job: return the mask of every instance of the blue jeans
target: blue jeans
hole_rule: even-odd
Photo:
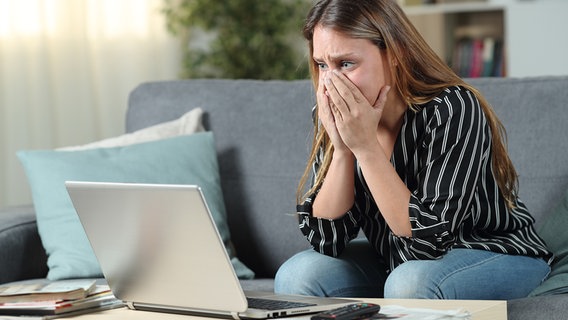
[[[387,275],[385,262],[377,254],[366,241],[357,240],[350,243],[340,257],[334,258],[309,250],[298,253],[283,264],[277,273],[275,281],[275,292],[282,293],[318,296],[353,297],[417,298],[432,299],[459,299],[504,300],[525,297],[549,276],[550,268],[544,259],[502,254],[482,250],[464,249],[453,249],[438,260],[417,260],[403,263]]]

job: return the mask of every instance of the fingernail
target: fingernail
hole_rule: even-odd
[[[324,78],[324,82],[327,84],[330,84],[331,82],[330,78],[327,76]]]

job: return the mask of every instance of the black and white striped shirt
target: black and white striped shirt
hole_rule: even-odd
[[[353,206],[341,219],[333,220],[311,217],[311,205],[318,193],[311,195],[299,208],[300,228],[315,250],[330,256],[338,256],[349,241],[357,236],[360,228],[379,254],[389,263],[391,270],[407,260],[439,258],[452,248],[467,248],[487,250],[501,253],[541,257],[551,263],[552,255],[534,229],[534,220],[523,203],[517,199],[516,209],[510,210],[500,192],[492,171],[491,158],[491,132],[478,100],[471,92],[461,87],[450,87],[428,103],[418,106],[418,112],[409,110],[405,113],[401,130],[393,151],[391,161],[399,176],[411,192],[409,214],[412,230],[412,238],[398,237],[392,233],[381,214],[367,186],[359,165],[355,169],[355,201]],[[314,175],[322,160],[321,155],[313,165]]]

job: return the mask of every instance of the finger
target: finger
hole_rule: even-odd
[[[373,108],[381,110],[384,109],[385,106],[387,101],[388,92],[390,91],[391,87],[387,85],[380,89],[379,95],[374,105],[373,104]]]
[[[331,103],[328,94],[326,87],[325,89],[324,81],[321,81],[318,88],[317,95],[318,112],[318,116],[320,120],[324,122],[324,126],[327,126],[327,123],[335,123],[334,115],[331,109]]]
[[[336,87],[341,96],[347,101],[354,101],[358,103],[363,102],[365,98],[357,86],[348,78],[342,73],[337,70],[333,70],[332,75],[333,73],[332,81]]]
[[[327,98],[326,89],[323,83],[323,81],[320,81],[316,94],[317,99],[318,113],[321,112],[325,104],[326,106],[327,104]]]
[[[332,110],[337,118],[342,119],[344,114],[349,113],[349,108],[343,97],[342,97],[334,83],[328,75],[325,79],[325,84],[329,98],[330,105]]]
[[[343,120],[343,115],[341,111],[337,106],[337,105],[332,102],[330,102],[330,108],[332,111],[334,115],[334,117],[341,121]]]

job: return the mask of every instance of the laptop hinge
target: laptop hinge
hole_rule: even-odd
[[[240,318],[237,312],[216,312],[208,310],[190,309],[179,307],[174,307],[168,306],[168,307],[149,304],[132,302],[128,303],[127,301],[127,307],[137,310],[157,312],[179,314],[185,315],[204,316],[227,319],[240,319]]]

